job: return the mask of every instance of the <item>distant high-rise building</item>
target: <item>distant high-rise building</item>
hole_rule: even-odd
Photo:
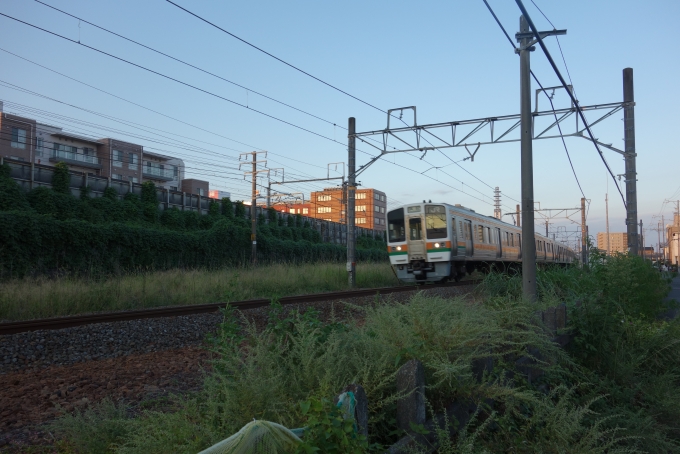
[[[627,233],[609,233],[609,239],[604,231],[597,234],[597,248],[610,254],[617,253],[626,253],[628,250],[627,237]]]
[[[272,204],[272,207],[280,211],[340,223],[346,223],[346,196],[342,188],[327,188],[322,191],[311,192],[309,201],[303,203],[293,202]],[[355,193],[355,226],[364,228],[378,230],[386,230],[386,194],[374,189],[357,189]]]

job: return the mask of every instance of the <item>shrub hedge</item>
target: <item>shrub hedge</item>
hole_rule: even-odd
[[[43,187],[25,193],[8,175],[7,169],[0,169],[0,255],[0,278],[19,277],[29,275],[61,273],[95,275],[144,270],[229,266],[250,262],[250,224],[245,217],[245,206],[240,202],[233,203],[225,199],[221,213],[218,204],[212,204],[206,215],[191,211],[180,211],[175,208],[163,211],[158,208],[152,183],[144,183],[141,197],[130,193],[120,200],[115,191],[107,190],[102,198],[78,197]],[[346,261],[346,249],[342,245],[322,243],[320,234],[299,217],[290,217],[286,223],[272,210],[267,214],[271,222],[258,224],[258,262],[279,262]],[[386,260],[385,242],[360,235],[358,242],[357,259],[363,261]]]

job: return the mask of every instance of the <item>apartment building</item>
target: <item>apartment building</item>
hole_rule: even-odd
[[[199,194],[197,195],[208,197],[210,191],[209,188],[209,184],[207,181],[194,179],[186,179],[182,181],[181,191],[192,194]]]
[[[20,161],[52,166],[59,162],[67,164],[70,170],[135,183],[141,183],[145,181],[153,181],[156,186],[181,192],[184,175],[184,163],[181,159],[147,151],[140,145],[111,138],[98,139],[65,132],[59,127],[40,123],[35,120],[3,112],[0,101],[0,156]],[[198,185],[208,191],[207,182],[203,182]]]
[[[311,192],[309,201],[304,203],[277,203],[271,206],[279,211],[340,223],[346,223],[346,202],[342,188],[327,188],[322,191]],[[386,230],[386,194],[380,191],[366,188],[368,189],[358,189],[355,193],[355,226],[378,230]]]
[[[628,250],[627,233],[609,233],[609,239],[606,232],[599,232],[597,235],[597,248],[610,254],[617,253],[626,253]]]

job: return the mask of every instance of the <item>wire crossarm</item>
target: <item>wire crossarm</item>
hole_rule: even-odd
[[[390,112],[408,109],[414,109],[414,125],[394,128],[388,126],[386,129],[355,133],[354,137],[379,151],[380,155],[373,158],[357,171],[357,175],[378,159],[381,155],[404,152],[420,152],[459,147],[491,145],[495,144],[519,142],[520,138],[509,137],[510,133],[520,126],[521,114],[478,118],[474,119],[422,125],[415,124],[415,107],[390,109]],[[532,136],[534,140],[560,138],[555,128],[577,113],[577,108],[573,106],[567,108],[532,112],[533,121]],[[602,114],[589,124],[592,127],[627,107],[634,106],[632,102],[617,102],[580,107],[585,111],[598,111]],[[581,126],[576,118],[571,131],[563,131],[563,137],[579,137],[589,140],[584,134],[586,128]],[[557,120],[538,132],[534,130],[537,118],[557,115]],[[609,144],[602,143],[596,140],[598,144],[625,156],[625,151],[616,148]],[[368,139],[375,136],[381,136],[382,146],[376,144],[374,140]],[[424,135],[432,145],[426,147],[421,145]]]

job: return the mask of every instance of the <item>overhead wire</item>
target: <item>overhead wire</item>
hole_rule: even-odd
[[[364,104],[384,113],[388,112],[343,90],[317,77],[282,59],[245,40],[208,20],[170,0],[165,0],[169,3],[189,14],[192,16],[240,41],[253,48],[296,70],[329,87],[354,99]]]
[[[255,49],[294,69],[333,89],[342,93],[383,113],[388,114],[386,110],[378,107],[331,84],[301,69],[270,53],[221,27],[201,16],[170,0],[165,0],[169,3],[207,24],[221,31]],[[468,173],[474,177],[469,171]],[[402,121],[401,118],[397,118]],[[479,180],[476,176],[475,178]]]
[[[65,40],[82,46],[102,54],[139,68],[175,82],[205,93],[236,105],[248,109],[265,116],[325,139],[336,143],[340,143],[335,140],[328,137],[274,116],[252,108],[222,96],[159,72],[104,51],[43,28],[22,20],[0,12],[0,15],[15,21]],[[338,89],[349,96],[354,98],[379,110],[386,113],[386,111],[378,108],[343,91]],[[325,84],[337,89],[338,88],[318,79]],[[464,192],[465,195],[470,195]]]
[[[264,116],[288,125],[327,140],[338,143],[337,141],[329,137],[275,116],[253,108],[241,103],[181,80],[123,58],[97,48],[72,39],[67,37],[6,14],[0,12],[0,15],[62,39],[89,49],[151,73],[157,75],[166,79],[193,89],[230,103],[237,106],[250,110]]]
[[[549,62],[551,66],[573,102],[577,112],[583,123],[589,136],[602,160],[605,166],[609,172],[620,195],[624,206],[627,206],[625,198],[619,186],[616,182],[615,177],[608,164],[593,134],[582,110],[578,102],[573,93],[568,89],[567,84],[560,72],[544,42],[524,6],[521,0],[515,0],[535,36],[538,43]]]
[[[586,198],[572,162],[561,128],[560,122],[558,121],[553,102],[532,70],[530,70],[531,75],[538,85],[540,86],[541,90],[549,101],[550,102],[554,117],[558,128],[565,152],[566,153],[574,176],[583,198]],[[502,24],[489,4],[487,0],[483,0],[483,1],[492,15],[496,22],[503,32],[513,49],[516,49],[515,43],[512,40]]]
[[[333,122],[284,102],[233,81],[178,58],[120,34],[75,15],[62,10],[46,3],[40,0],[34,0],[38,3],[73,18],[113,35],[158,54],[221,80],[270,100],[334,126],[339,126]]]

